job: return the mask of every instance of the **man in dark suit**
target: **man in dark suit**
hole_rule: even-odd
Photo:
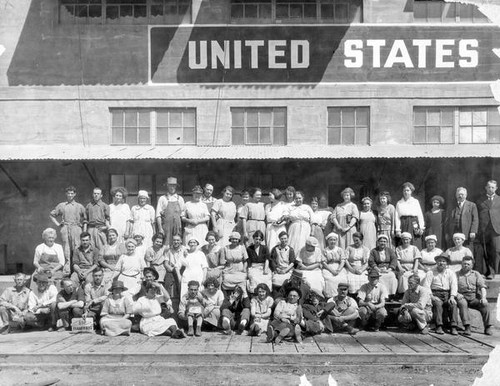
[[[467,246],[473,243],[474,240],[478,231],[479,221],[478,212],[476,204],[467,200],[467,189],[463,187],[458,187],[456,190],[456,195],[457,203],[449,214],[447,221],[447,235],[446,239],[449,246],[453,246],[452,236],[456,233],[463,233],[466,238],[464,245]]]
[[[493,180],[489,180],[485,188],[487,196],[486,200],[480,203],[479,208],[479,228],[481,235],[481,240],[485,248],[485,252],[487,267],[487,271],[486,273],[487,279],[493,279],[498,270],[498,264],[500,260],[500,196],[496,195],[497,186],[497,182]]]

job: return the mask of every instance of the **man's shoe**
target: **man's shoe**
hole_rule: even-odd
[[[59,327],[57,330],[57,332],[62,332],[66,331],[66,328],[64,327]]]
[[[269,325],[266,332],[267,337],[266,340],[267,343],[271,343],[274,339],[274,328],[270,325]]]
[[[493,335],[493,332],[491,326],[487,326],[484,331],[485,336],[486,335],[490,335],[489,336]]]
[[[281,335],[279,335],[275,338],[274,343],[276,344],[280,344],[282,342],[283,338]]]
[[[441,335],[445,334],[444,333],[442,326],[437,326],[436,330],[435,328],[435,333]]]
[[[295,338],[298,343],[302,343],[302,333],[301,329],[299,325],[296,325],[294,329],[295,334]]]
[[[429,330],[427,326],[425,327],[421,330],[420,329],[420,334],[425,335],[427,335],[429,332]]]
[[[450,334],[452,335],[456,335],[454,336],[458,335],[458,332],[456,327],[451,327],[451,328]]]
[[[355,334],[360,331],[359,330],[350,326],[347,326],[346,329],[347,333],[351,335],[355,335]]]
[[[471,334],[471,330],[470,325],[463,326],[465,327],[464,335],[466,336],[470,336]]]

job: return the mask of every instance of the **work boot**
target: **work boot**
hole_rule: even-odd
[[[484,331],[485,336],[486,335],[490,335],[489,336],[493,335],[493,332],[491,326],[487,326]]]
[[[267,338],[266,337],[266,342],[269,343],[273,342],[274,338],[275,338],[275,334],[273,326],[269,325],[266,332]]]
[[[425,327],[424,328],[420,330],[420,334],[425,335],[427,335],[429,332],[429,330],[427,326]]]
[[[466,336],[470,336],[471,334],[471,330],[470,325],[466,325],[464,326],[465,328],[464,335]]]
[[[351,335],[355,335],[359,330],[348,325],[346,328],[347,333]]]
[[[444,333],[442,326],[437,326],[435,332],[436,334],[443,335]]]
[[[450,334],[452,335],[456,335],[454,336],[458,335],[458,332],[456,327],[451,327],[451,328]]]

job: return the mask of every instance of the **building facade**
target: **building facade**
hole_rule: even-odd
[[[480,199],[486,181],[500,176],[496,167],[500,146],[500,115],[490,86],[500,75],[500,59],[492,52],[500,38],[500,29],[474,6],[440,1],[396,0],[18,0],[9,4],[0,16],[0,146],[0,272],[31,271],[34,250],[43,229],[51,225],[47,213],[64,198],[64,187],[71,184],[78,188],[78,202],[88,203],[94,185],[102,187],[107,202],[111,186],[125,186],[129,191],[128,203],[135,203],[138,189],[149,190],[153,205],[165,191],[166,176],[177,175],[182,193],[188,196],[193,185],[211,182],[217,192],[230,183],[238,192],[247,187],[284,188],[290,184],[306,192],[306,202],[314,195],[326,194],[332,207],[340,200],[339,191],[350,185],[359,198],[389,189],[396,201],[401,197],[401,183],[412,181],[424,209],[435,193],[453,201],[456,186],[467,186],[471,200]]]

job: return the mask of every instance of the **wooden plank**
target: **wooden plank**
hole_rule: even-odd
[[[441,342],[441,345],[435,347],[453,347],[454,351],[441,351],[444,352],[455,352],[478,353],[488,353],[492,350],[490,346],[479,343],[460,335],[455,336],[448,334],[439,335],[437,334],[430,334],[437,340]]]
[[[273,343],[273,352],[276,354],[297,354],[297,350],[295,345],[291,340],[287,339],[288,340],[284,340],[279,344],[277,344]]]
[[[244,335],[232,334],[231,339],[226,351],[226,352],[239,353],[250,353],[251,343],[251,337],[249,337]]]
[[[268,343],[266,342],[267,338],[266,334],[263,334],[259,336],[254,336],[250,339],[252,339],[251,344],[251,352],[254,353],[273,353],[273,345],[272,343]]]
[[[321,351],[313,338],[314,337],[306,337],[302,340],[304,341],[300,344],[295,342],[296,349],[299,354],[309,354],[313,353],[316,354],[321,353]]]
[[[466,338],[488,346],[492,348],[493,348],[500,344],[500,335],[495,335],[489,336],[485,335],[482,333],[474,333],[470,336]]]
[[[333,339],[334,343],[339,345],[343,348],[346,353],[365,353],[369,351],[355,339],[355,337],[348,334],[335,333],[331,335]]]
[[[320,335],[315,335],[313,338],[318,346],[322,353],[329,353],[336,354],[345,353],[343,346],[336,342],[335,336],[324,334]]]
[[[383,332],[375,332],[359,331],[353,338],[362,345],[369,352],[377,353],[378,352],[393,352],[390,347],[384,344],[384,340],[387,339],[387,334]]]
[[[416,352],[413,349],[398,340],[385,331],[379,331],[379,339],[392,353],[397,354],[411,354]]]
[[[232,337],[218,332],[203,332],[202,336],[198,339],[202,340],[200,344],[200,352],[222,353],[226,352]]]
[[[67,352],[69,351],[74,352],[74,347],[84,342],[89,338],[90,334],[70,334],[67,332],[56,332],[52,333],[57,335],[56,336],[66,335],[69,337],[63,340],[59,340],[57,344],[52,346],[47,347],[38,351],[39,353],[46,352]]]
[[[441,351],[429,344],[417,338],[417,335],[413,333],[394,331],[388,332],[388,334],[392,336],[402,343],[409,347],[413,350],[418,353],[437,353],[441,352]]]

